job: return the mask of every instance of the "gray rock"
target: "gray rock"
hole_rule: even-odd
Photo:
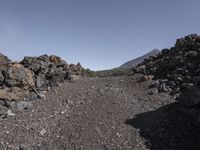
[[[4,82],[4,78],[5,79],[0,69],[0,84],[1,86]]]
[[[0,105],[2,106],[6,106],[6,104],[5,100],[1,100],[0,98]]]
[[[41,88],[39,89],[43,88],[47,88],[48,84],[48,80],[47,82],[45,75],[41,74],[37,76],[36,84],[37,88]]]
[[[7,56],[4,55],[0,53],[0,65],[5,64],[11,63],[10,62],[10,61]]]
[[[198,105],[199,101],[197,97],[199,93],[197,89],[200,89],[200,38],[197,34],[193,34],[187,36],[183,38],[178,39],[174,47],[172,47],[169,49],[163,49],[161,53],[155,57],[150,58],[146,60],[137,66],[134,71],[138,73],[142,73],[146,75],[150,75],[150,74],[154,75],[155,79],[160,81],[156,81],[151,87],[157,88],[159,92],[165,92],[169,93],[178,100],[180,96],[180,101],[184,104],[189,106]],[[161,81],[163,79],[168,79],[168,81]],[[183,90],[183,94],[181,94],[182,92]]]
[[[31,107],[32,105],[32,103],[31,102],[21,101],[16,103],[16,107],[18,111],[24,111],[22,110],[27,109]]]
[[[17,114],[13,113],[10,109],[8,110],[7,111],[5,114],[4,118],[12,117],[16,115]]]
[[[29,70],[23,67],[23,66],[19,64],[16,64],[9,66],[6,71],[6,75],[5,84],[9,87],[15,87],[13,86],[22,87],[28,86],[30,87],[34,85],[33,81],[32,74]]]
[[[38,97],[37,93],[33,92],[32,92],[24,99],[27,101],[33,101],[38,99]]]
[[[159,93],[158,90],[159,89],[153,88],[149,93],[149,95],[155,95]]]
[[[7,107],[0,105],[0,116],[1,116],[5,115],[7,111]]]
[[[51,86],[63,85],[61,83],[65,80],[75,80],[81,77],[86,75],[86,72],[79,62],[76,66],[73,64],[69,65],[63,60],[60,57],[52,55],[53,56],[44,55],[37,57],[25,57],[20,63],[12,62],[5,56],[1,54],[0,55],[0,105],[9,109],[21,111],[31,106],[31,101],[39,99],[45,99],[45,91],[49,90]],[[3,100],[8,100],[8,103]],[[70,76],[67,75],[70,74]]]
[[[78,80],[80,77],[77,75],[69,75],[68,78],[73,81],[76,80]]]

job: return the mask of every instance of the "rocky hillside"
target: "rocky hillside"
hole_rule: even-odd
[[[155,56],[160,53],[160,50],[156,49],[153,50],[146,54],[142,56],[127,62],[120,66],[120,68],[131,68],[139,64],[146,59],[147,59],[151,56]]]
[[[134,67],[134,71],[142,73],[149,75],[154,75],[155,79],[159,79],[152,86],[156,88],[160,92],[167,92],[173,95],[179,102],[185,106],[190,108],[199,107],[200,101],[200,38],[197,34],[193,34],[177,40],[175,45],[169,49],[163,49],[161,53],[158,56],[149,58],[135,68]]]
[[[26,57],[20,62],[11,62],[7,57],[0,53],[0,103],[3,108],[0,111],[0,115],[3,116],[7,113],[8,109],[13,107],[20,106],[16,109],[21,109],[21,107],[26,107],[26,105],[29,105],[30,101],[36,100],[45,97],[45,93],[53,86],[57,86],[58,85],[68,79],[68,81],[78,79],[78,78],[88,76],[90,71],[83,68],[79,63],[76,65],[72,64],[68,64],[63,60],[59,57],[52,55],[51,56],[45,55],[37,57]]]

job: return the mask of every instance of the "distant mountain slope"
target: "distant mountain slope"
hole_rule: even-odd
[[[154,56],[158,54],[159,52],[160,54],[160,50],[156,49],[155,49],[150,52],[142,56],[127,62],[120,66],[120,68],[130,68],[135,66],[142,62],[143,60],[149,58],[150,56]]]

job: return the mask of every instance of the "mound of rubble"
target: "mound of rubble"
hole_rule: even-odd
[[[79,63],[76,65],[72,64],[68,64],[63,60],[59,57],[52,55],[51,56],[45,55],[37,57],[26,57],[20,62],[11,62],[7,57],[0,53],[0,116],[3,116],[11,114],[11,110],[13,111],[22,110],[30,106],[32,101],[35,100],[45,98],[45,93],[53,86],[57,86],[66,80],[70,81],[78,79],[78,78],[88,76],[90,70],[85,70]]]
[[[177,40],[175,46],[168,49],[163,49],[161,53],[154,57],[145,60],[135,68],[134,67],[134,72],[142,73],[148,75],[153,75],[156,80],[152,86],[158,91],[155,92],[167,92],[171,94],[182,104],[186,107],[192,108],[200,106],[200,38],[197,34],[193,34]]]

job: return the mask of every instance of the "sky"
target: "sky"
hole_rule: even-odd
[[[175,44],[177,38],[180,38],[189,34],[200,33],[200,8],[200,0],[0,0],[0,52],[6,55],[13,60],[22,60],[24,56],[37,56],[45,54],[50,54],[58,55],[69,63],[81,63],[83,67],[95,70],[101,70],[114,68],[132,59],[140,56],[156,48],[158,49],[169,48]]]

